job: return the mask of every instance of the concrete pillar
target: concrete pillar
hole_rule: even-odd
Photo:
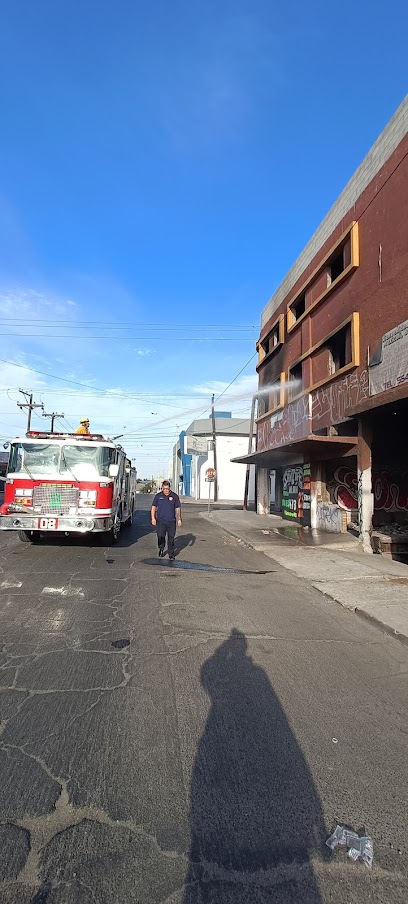
[[[282,489],[283,473],[283,469],[280,467],[276,469],[275,488],[275,511],[282,511]]]
[[[321,482],[322,478],[321,469],[321,462],[312,462],[311,465],[311,529],[317,529],[317,503],[321,501]]]
[[[374,496],[372,490],[372,457],[371,453],[372,439],[372,429],[370,425],[362,419],[359,419],[358,434],[357,474],[358,482],[358,510],[359,538],[364,552],[373,553],[371,542],[372,521],[374,509]]]
[[[257,467],[257,513],[263,515],[270,514],[270,493],[269,472],[269,468],[263,468]]]

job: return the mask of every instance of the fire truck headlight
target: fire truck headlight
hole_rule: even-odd
[[[27,488],[16,488],[15,491],[14,502],[19,503],[23,505],[30,505],[32,501],[33,489]]]
[[[79,506],[95,506],[97,497],[97,490],[80,490],[79,497]]]

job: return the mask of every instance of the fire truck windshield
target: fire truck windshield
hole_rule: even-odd
[[[109,465],[114,461],[115,454],[115,450],[106,446],[92,447],[77,446],[70,444],[63,444],[61,452],[61,465],[60,470],[62,475],[66,471],[76,475],[76,479],[83,480],[90,480],[108,476]]]
[[[30,474],[51,475],[58,471],[59,463],[60,451],[59,447],[51,444],[17,443],[12,445],[10,454],[9,465],[9,472],[14,473],[25,471]]]
[[[8,471],[15,474],[24,472],[32,477],[41,476],[51,476],[59,474],[79,480],[92,480],[108,476],[109,466],[115,459],[115,450],[106,446],[90,447],[78,446],[66,443],[60,444],[15,443],[11,446]]]

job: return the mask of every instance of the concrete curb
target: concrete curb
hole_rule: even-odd
[[[390,636],[398,640],[405,645],[408,645],[408,635],[396,630],[359,606],[348,605],[340,599],[324,590],[318,586],[318,582],[315,583],[309,579],[306,580],[320,593],[324,596],[340,605],[345,609],[363,619]],[[205,512],[203,512],[199,515],[210,523],[215,525],[229,535],[233,537],[248,547],[273,559],[273,553],[268,551],[268,546],[255,544],[248,539],[244,537],[235,529],[220,523]],[[296,574],[290,567],[286,567],[283,563],[278,563],[281,567],[293,574]],[[291,541],[295,546],[302,548],[302,543],[292,538]]]
[[[380,629],[390,636],[397,639],[403,644],[408,646],[408,636],[394,629],[363,609],[356,608],[354,611],[356,615]]]

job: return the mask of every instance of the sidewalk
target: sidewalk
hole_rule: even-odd
[[[356,539],[347,534],[332,534],[320,531],[307,531],[274,515],[262,516],[242,510],[213,511],[209,514],[201,511],[200,516],[219,526],[242,542],[265,554],[299,577],[308,581],[321,592],[357,614],[374,622],[384,630],[408,644],[408,565],[401,563],[380,555],[363,554]]]

